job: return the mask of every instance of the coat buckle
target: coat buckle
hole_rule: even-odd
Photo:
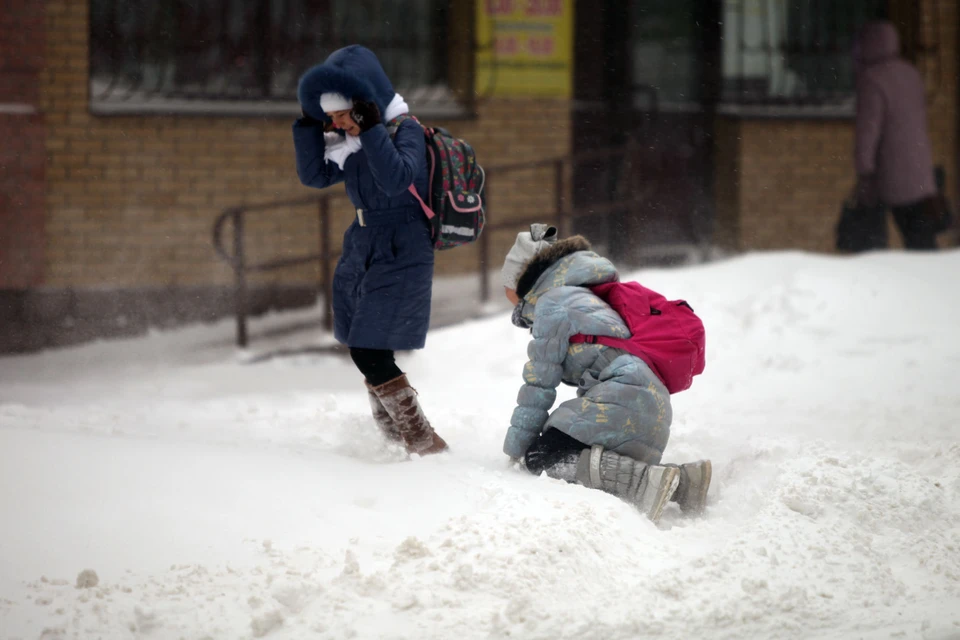
[[[358,209],[356,210],[357,214],[359,223],[361,227],[365,227],[366,226],[363,215],[363,211],[362,209]]]

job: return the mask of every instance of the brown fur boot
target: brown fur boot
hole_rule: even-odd
[[[403,443],[403,439],[396,424],[386,410],[375,392],[374,387],[365,381],[365,384],[368,390],[368,399],[375,423],[389,441]]]
[[[434,431],[419,405],[416,390],[411,387],[405,375],[401,376],[372,389],[383,408],[392,420],[408,452],[426,455],[445,451],[448,447],[444,440]]]

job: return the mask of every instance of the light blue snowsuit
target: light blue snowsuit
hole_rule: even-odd
[[[670,396],[664,385],[641,359],[624,351],[596,344],[570,344],[569,337],[579,334],[625,338],[630,336],[629,330],[618,314],[590,290],[590,286],[617,281],[619,277],[612,263],[592,251],[577,251],[563,257],[548,267],[521,301],[520,315],[531,325],[533,338],[528,347],[529,360],[522,371],[524,380],[504,443],[504,453],[520,459],[542,431],[553,427],[590,446],[598,443],[605,448],[649,464],[659,464],[668,440],[672,416]],[[577,398],[562,403],[550,414],[560,382],[578,386]]]

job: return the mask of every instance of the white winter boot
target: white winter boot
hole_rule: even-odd
[[[582,450],[577,467],[577,482],[589,488],[599,489],[617,496],[636,507],[655,523],[659,521],[664,507],[671,499],[679,484],[679,468],[649,465],[610,451],[605,451],[601,445],[595,445],[590,449]]]
[[[672,499],[677,502],[684,513],[697,516],[702,515],[705,509],[707,497],[712,475],[712,465],[710,460],[700,460],[695,462],[679,465],[679,484],[677,490]]]

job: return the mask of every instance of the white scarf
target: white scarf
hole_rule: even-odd
[[[348,157],[362,148],[360,137],[348,134],[342,135],[336,132],[324,133],[325,143],[324,160],[336,163],[342,171]],[[400,94],[397,93],[387,107],[386,111],[382,118],[384,124],[397,117],[409,112],[409,107]]]

